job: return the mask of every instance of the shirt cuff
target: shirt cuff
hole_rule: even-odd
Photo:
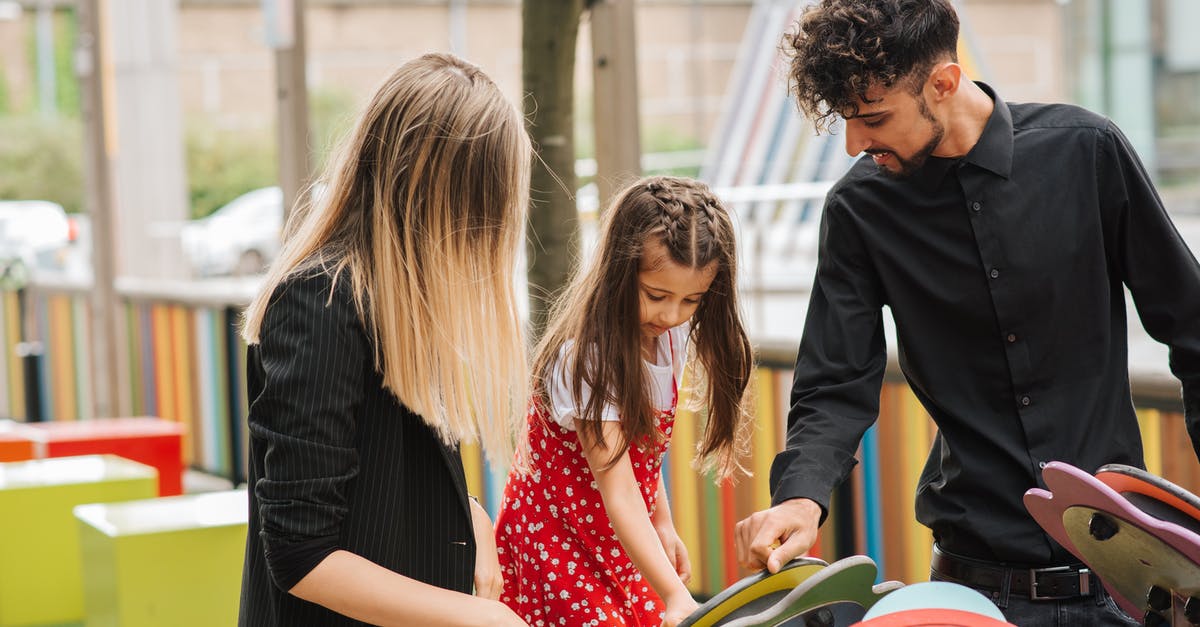
[[[318,537],[292,543],[273,542],[262,533],[267,565],[273,581],[280,590],[288,592],[302,579],[330,554],[338,549],[335,537]]]
[[[772,465],[770,474],[771,504],[775,506],[792,499],[805,498],[813,501],[822,509],[818,525],[823,524],[828,515],[831,498],[837,482],[831,483],[818,478],[821,474],[810,466],[799,463],[797,458],[784,451],[777,456]]]

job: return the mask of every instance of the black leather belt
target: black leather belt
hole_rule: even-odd
[[[985,561],[945,553],[934,545],[931,563],[932,571],[947,580],[972,587],[997,592],[1005,598],[1010,594],[1027,597],[1032,600],[1058,600],[1091,596],[1099,589],[1099,582],[1084,564],[1037,568],[1024,568]]]

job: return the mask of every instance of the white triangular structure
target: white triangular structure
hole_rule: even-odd
[[[740,222],[743,277],[743,284],[750,295],[783,292],[805,293],[811,283],[816,253],[816,228],[824,195],[830,183],[841,175],[853,161],[842,149],[841,138],[816,134],[812,123],[801,115],[788,91],[787,60],[781,52],[781,42],[811,0],[758,0],[752,8],[736,61],[700,176],[728,203]]]

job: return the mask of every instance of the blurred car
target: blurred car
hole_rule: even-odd
[[[262,272],[279,251],[283,219],[283,195],[280,187],[274,186],[252,190],[234,199],[205,218],[190,221],[182,229],[180,234],[183,250],[194,273],[202,277],[229,275],[245,276]]]
[[[41,200],[0,200],[0,263],[9,279],[20,282],[31,274],[46,270],[57,271],[62,269],[69,246],[78,238],[78,225],[74,217],[68,215],[62,206],[53,202]]]

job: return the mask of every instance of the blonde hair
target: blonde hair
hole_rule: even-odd
[[[715,266],[715,278],[692,316],[690,366],[697,379],[697,400],[708,408],[708,416],[695,461],[722,479],[741,469],[738,458],[746,454],[752,427],[745,403],[753,365],[753,350],[740,319],[738,302],[736,236],[728,211],[702,182],[682,177],[659,176],[642,179],[620,192],[603,215],[600,236],[591,265],[576,273],[563,296],[557,300],[545,335],[535,352],[533,371],[539,396],[544,400],[562,346],[574,339],[565,375],[585,431],[598,441],[603,441],[601,415],[605,404],[617,408],[624,440],[613,447],[615,460],[633,444],[661,441],[652,411],[640,346],[638,276],[647,244],[660,241],[672,262],[696,270]],[[581,403],[584,384],[594,390],[586,403]]]
[[[374,346],[374,365],[385,387],[451,445],[480,439],[491,461],[504,466],[511,459],[514,442],[523,441],[524,411],[528,397],[528,371],[514,286],[515,262],[525,222],[532,151],[521,115],[479,68],[449,54],[428,54],[404,64],[382,84],[328,169],[328,188],[322,201],[293,218],[288,237],[261,290],[245,312],[243,336],[248,343],[258,343],[265,311],[275,289],[291,276],[328,271],[336,280],[349,280],[358,314]]]

